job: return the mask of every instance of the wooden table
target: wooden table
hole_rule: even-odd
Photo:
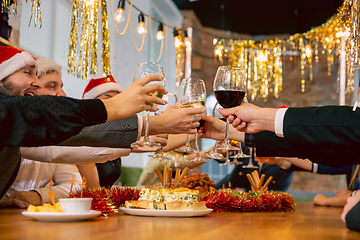
[[[204,217],[184,218],[142,217],[126,215],[122,213],[111,216],[107,218],[99,217],[92,220],[80,222],[44,222],[34,221],[22,215],[20,209],[0,209],[0,239],[31,239],[42,240],[57,239],[66,240],[74,239],[78,240],[127,239],[154,239],[161,240],[169,239],[173,240],[202,239],[251,239],[278,240],[285,239],[289,240],[300,239],[360,239],[360,233],[348,230],[340,218],[342,208],[316,207],[309,203],[297,203],[297,211],[290,213],[212,213]]]

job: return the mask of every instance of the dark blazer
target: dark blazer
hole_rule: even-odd
[[[277,137],[275,133],[267,132],[262,132],[255,134],[255,142],[258,156],[278,156],[308,158],[314,162],[324,165],[336,167],[360,163],[360,108],[352,112],[352,107],[346,106],[327,106],[323,107],[289,108],[285,115],[283,128],[284,134],[284,138]]]

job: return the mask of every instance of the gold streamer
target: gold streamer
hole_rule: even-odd
[[[72,5],[72,16],[69,46],[68,63],[68,73],[77,77],[85,79],[89,78],[89,74],[97,74],[97,68],[98,35],[99,7],[99,0],[73,0]],[[110,72],[108,68],[104,71],[104,75]],[[109,65],[105,57],[106,65],[104,63],[104,68]],[[108,44],[108,40],[104,39],[102,42]],[[104,51],[103,52],[108,55],[108,52]]]
[[[107,9],[106,0],[101,0],[102,14],[102,38],[103,44],[102,48],[103,54],[102,56],[103,72],[104,77],[110,75],[111,75],[110,66],[109,54],[110,42],[109,33],[108,22]]]
[[[40,28],[42,27],[42,23],[41,6],[41,0],[32,0],[31,14],[28,27],[29,25],[30,27],[32,17],[34,16],[34,25],[36,28],[38,20],[40,23]]]
[[[97,49],[98,31],[98,1],[94,1],[94,6],[93,6],[91,14],[92,14],[91,21],[91,40],[90,38],[91,46],[91,56],[90,73],[92,74],[96,74],[97,72],[97,53],[98,47]]]

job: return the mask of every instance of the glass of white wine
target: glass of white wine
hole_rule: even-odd
[[[177,104],[178,98],[177,94],[173,93],[169,93],[165,95],[164,95],[163,99],[168,102],[167,103],[166,105],[158,105],[159,110],[154,114],[159,115],[163,113],[167,107],[167,106],[171,105],[175,106]],[[160,160],[171,160],[171,158],[169,158],[163,155],[163,148],[161,145],[161,149],[154,154],[150,155],[149,156],[153,158],[156,158]]]
[[[204,81],[198,78],[185,78],[181,83],[179,88],[179,92],[178,96],[180,105],[178,106],[181,108],[200,108],[205,106],[206,98],[206,90]],[[201,163],[209,160],[200,157],[200,150],[198,144],[197,133],[196,131],[195,138],[195,158],[188,162],[194,162]],[[200,120],[200,126],[196,128],[199,129],[205,121]]]
[[[165,77],[162,81],[154,81],[149,83],[148,85],[153,84],[159,84],[165,86],[166,84],[165,75],[162,66],[156,63],[150,62],[146,62],[139,64],[137,68],[134,76],[133,81],[136,81],[144,77],[151,75],[157,75]],[[157,151],[161,149],[161,145],[157,143],[151,142],[149,140],[149,111],[146,111],[145,129],[145,133],[144,140],[142,141],[138,141],[131,144],[131,147],[140,151]],[[163,94],[159,91],[155,91],[150,95],[162,98]],[[154,106],[156,105],[153,103],[148,103],[149,105]]]

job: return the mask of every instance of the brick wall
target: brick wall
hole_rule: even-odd
[[[337,91],[337,75],[339,62],[336,56],[329,77],[326,59],[325,55],[319,54],[320,63],[313,62],[314,77],[311,82],[307,80],[306,85],[306,91],[302,94],[300,81],[301,81],[299,56],[295,56],[293,60],[290,60],[290,56],[283,56],[283,89],[277,99],[270,95],[266,103],[262,99],[252,102],[257,105],[264,107],[277,107],[285,104],[292,107],[331,105],[338,105],[339,99],[339,94]],[[250,35],[222,31],[201,26],[201,24],[195,15],[192,10],[181,11],[184,17],[183,27],[194,27],[193,38],[193,58],[201,59],[201,69],[192,69],[192,77],[198,77],[205,81],[208,94],[212,93],[213,80],[218,66],[228,64],[227,62],[221,63],[213,58],[213,40],[214,36],[219,36],[236,39],[251,39]],[[341,188],[345,188],[345,180],[344,176],[333,176],[314,174],[306,172],[297,172],[294,177],[291,187],[293,190],[316,191],[335,191]],[[346,104],[350,105],[351,99],[351,94],[346,94]],[[265,36],[268,38],[285,37],[283,36]]]

